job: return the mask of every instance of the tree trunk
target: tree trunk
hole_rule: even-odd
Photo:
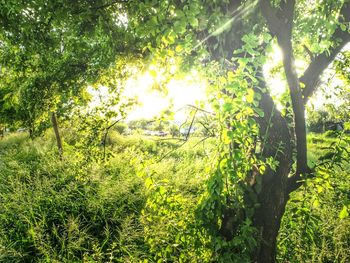
[[[293,158],[292,157],[292,139],[288,125],[285,119],[276,108],[272,98],[267,94],[263,92],[259,107],[264,111],[264,117],[257,119],[263,140],[262,155],[266,157],[274,157],[279,163],[275,171],[268,169],[262,176],[262,185],[261,190],[258,194],[259,207],[255,211],[253,219],[253,225],[258,229],[259,235],[258,246],[253,256],[254,262],[265,263],[275,262],[276,252],[276,242],[281,220],[285,210],[285,207],[289,197],[288,192],[288,176],[291,170]],[[260,92],[257,88],[256,92]],[[264,86],[264,83],[260,83]]]
[[[31,126],[28,131],[29,132],[29,136],[31,140],[34,140],[34,130]]]
[[[260,127],[260,136],[263,142],[261,153],[264,157],[272,157],[279,163],[275,170],[269,169],[262,175],[256,176],[262,176],[261,185],[261,189],[257,194],[257,201],[259,206],[255,209],[253,217],[253,225],[258,231],[257,241],[258,245],[252,255],[252,262],[261,263],[275,263],[277,239],[281,221],[289,196],[289,181],[288,177],[291,171],[293,160],[292,156],[293,142],[291,131],[286,119],[279,112],[269,94],[263,93],[257,88],[254,92],[261,93],[261,98],[259,108],[264,111],[264,117],[257,117],[256,120]],[[237,211],[226,210],[220,233],[226,239],[231,239],[234,234],[233,230],[236,224],[234,217]],[[261,87],[265,87],[265,83],[261,81]],[[251,185],[253,190],[255,185]],[[248,197],[247,201],[250,202]]]
[[[51,120],[55,135],[58,149],[59,153],[59,157],[62,161],[63,154],[63,150],[61,138],[59,131],[57,119],[55,112],[52,112],[51,115]]]
[[[259,235],[259,244],[253,256],[254,262],[263,263],[271,263],[275,262],[276,256],[277,237],[280,227],[281,220],[289,197],[286,193],[286,187],[283,178],[287,178],[289,172],[286,168],[292,164],[289,161],[282,166],[286,165],[286,167],[280,167],[275,174],[273,172],[271,180],[263,180],[263,184],[261,193],[258,197],[260,207],[255,212],[253,224],[258,229]]]

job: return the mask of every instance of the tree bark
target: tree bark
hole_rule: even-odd
[[[63,150],[61,138],[59,131],[59,129],[56,114],[57,113],[53,112],[51,114],[51,120],[55,135],[57,144],[58,151],[59,153],[59,157],[61,161],[63,157]]]
[[[292,155],[292,137],[287,122],[277,109],[270,95],[263,92],[259,107],[264,111],[264,117],[256,120],[260,126],[260,130],[264,143],[262,153],[263,157],[275,157],[279,164],[275,171],[268,169],[262,176],[261,190],[258,194],[258,200],[259,206],[255,211],[253,219],[253,224],[259,232],[257,249],[252,257],[253,262],[266,263],[275,262],[276,252],[276,245],[278,233],[280,226],[281,219],[284,213],[286,204],[289,198],[287,193],[288,181],[288,176],[291,170],[293,160]],[[265,83],[261,81],[261,86],[265,88]],[[255,92],[260,92],[257,88]]]

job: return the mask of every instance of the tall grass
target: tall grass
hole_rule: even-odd
[[[281,262],[341,262],[343,263],[350,262],[350,220],[349,216],[343,217],[339,214],[345,206],[350,207],[350,164],[348,160],[342,163],[342,167],[336,167],[332,170],[319,170],[316,174],[315,178],[309,180],[296,192],[291,195],[291,199],[287,206],[285,214],[282,221],[279,237],[279,250],[278,257]],[[337,143],[338,139],[324,134],[309,134],[309,159],[311,164],[316,163],[317,159],[327,153],[331,144]],[[343,141],[342,146],[347,146]]]
[[[205,247],[208,243],[207,236],[196,229],[195,211],[200,197],[205,190],[206,180],[211,172],[208,168],[208,164],[215,163],[215,141],[206,141],[204,145],[195,138],[184,144],[180,141],[139,136],[123,136],[112,132],[108,138],[108,151],[111,155],[107,162],[81,162],[81,155],[74,146],[76,140],[75,135],[66,130],[63,137],[65,149],[63,162],[58,159],[53,133],[48,132],[43,136],[32,141],[24,134],[12,134],[0,141],[0,262],[155,262],[159,260],[166,262],[178,262],[181,258],[183,262],[210,262],[210,251],[215,248]],[[344,169],[329,174],[326,181],[312,180],[292,195],[282,222],[278,245],[278,259],[282,262],[350,262],[349,251],[350,245],[350,224],[349,217],[339,219],[339,213],[344,206],[350,203],[350,169],[348,164]],[[337,139],[321,135],[310,134],[309,138],[310,160],[314,162],[327,151],[326,147]],[[144,173],[139,174],[141,165]]]
[[[139,222],[139,216],[145,202],[142,180],[133,173],[132,168],[126,169],[128,162],[127,158],[122,162],[103,167],[95,166],[88,176],[80,177],[79,173],[84,169],[67,156],[63,162],[58,159],[51,147],[44,147],[53,143],[42,138],[31,141],[23,135],[12,135],[0,143],[1,160],[0,165],[0,262],[74,262],[83,260],[88,261],[105,262],[113,258],[119,261],[124,262],[132,257],[142,257],[138,253],[143,250],[142,228]]]

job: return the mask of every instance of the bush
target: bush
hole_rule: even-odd
[[[117,131],[118,133],[123,135],[126,131],[128,128],[127,124],[123,123],[117,123],[113,128],[113,130]]]
[[[327,131],[326,131],[324,135],[325,135],[325,137],[331,138],[335,138],[341,133],[338,131],[329,130]]]

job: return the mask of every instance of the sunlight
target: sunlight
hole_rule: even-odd
[[[282,67],[282,64],[283,54],[281,50],[278,46],[279,45],[275,45],[274,47],[273,45],[273,50],[268,56],[267,62],[264,64],[263,69],[263,73],[265,77],[267,85],[269,88],[272,96],[275,97],[280,98],[286,90],[287,87],[286,82],[284,79],[278,76],[279,72],[279,67]],[[278,107],[282,106],[277,103],[277,107]]]
[[[231,15],[232,17],[224,23],[217,28],[211,33],[198,43],[193,49],[194,50],[198,48],[200,46],[211,37],[213,36],[217,36],[224,32],[226,30],[232,27],[233,23],[237,21],[238,19],[242,19],[244,18],[253,11],[259,1],[256,0],[251,3],[246,6],[247,7],[242,6],[236,10]]]
[[[155,117],[165,110],[170,109],[175,112],[174,120],[182,120],[186,117],[186,113],[180,110],[189,104],[196,105],[198,101],[201,101],[205,99],[205,82],[199,78],[197,74],[194,72],[183,79],[171,79],[166,87],[166,92],[161,92],[152,87],[157,80],[149,71],[137,77],[129,79],[127,82],[124,94],[127,98],[136,98],[139,104],[140,105],[135,106],[128,116],[128,120],[141,119],[149,119]],[[158,74],[157,77],[161,77]]]
[[[139,74],[127,80],[123,93],[123,97],[127,99],[135,99],[138,103],[131,109],[126,120],[149,119],[161,116],[162,112],[169,110],[173,112],[175,121],[184,121],[188,116],[188,111],[185,110],[186,105],[195,105],[206,100],[206,81],[194,70],[182,79],[170,79],[167,83],[166,87],[162,88],[157,87],[164,81],[164,69],[158,69],[155,65],[150,65],[147,71]],[[282,63],[283,55],[282,51],[276,43],[270,53],[266,62],[263,67],[264,75],[272,96],[275,100],[278,109],[282,110],[283,107],[280,101],[287,88],[287,84],[283,72],[284,72]],[[335,97],[325,99],[325,93],[327,89],[324,87],[322,91],[317,92],[309,101],[309,105],[313,105],[316,109],[322,108],[326,101],[330,100],[334,102]],[[88,89],[93,98],[91,105],[96,106],[108,97],[108,88],[101,86],[98,90]],[[296,59],[295,64],[299,77],[307,67],[307,63],[304,60]],[[333,76],[332,79],[331,90],[336,86],[343,85],[340,80]],[[170,69],[173,73],[177,71],[175,63]],[[323,79],[323,83],[327,82],[325,78],[330,78],[329,72]],[[204,110],[211,110],[208,103]]]
[[[280,100],[287,89],[287,83],[285,78],[284,73],[281,74],[280,72],[284,72],[283,65],[283,55],[282,51],[276,43],[273,47],[273,51],[269,54],[267,62],[263,65],[263,70],[267,85],[270,90],[272,97],[275,97],[277,99],[275,101],[278,109],[281,110],[283,109],[282,103],[281,105]],[[320,108],[325,102],[324,96],[324,92],[318,92],[317,96],[315,96],[309,100],[309,103],[313,102],[312,103],[316,108]],[[295,67],[299,77],[301,76],[306,69],[308,64],[305,60],[299,59],[295,59]],[[339,84],[336,79],[333,80]]]
[[[169,104],[160,93],[160,91],[152,90],[152,86],[156,80],[149,74],[151,73],[147,72],[146,73],[136,78],[132,78],[127,81],[126,86],[124,93],[124,96],[128,98],[135,98],[138,103],[128,115],[128,120],[139,119],[146,119],[151,118],[155,116],[164,109],[169,106]]]

